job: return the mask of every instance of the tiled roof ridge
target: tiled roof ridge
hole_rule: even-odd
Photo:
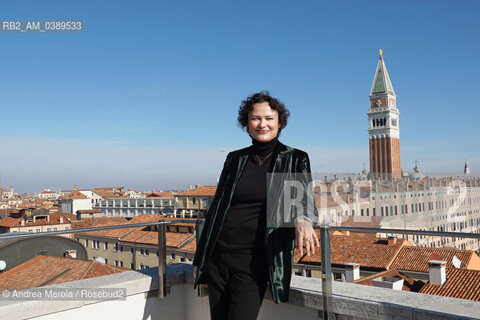
[[[133,227],[132,230],[127,231],[125,234],[118,238],[120,240],[124,237],[125,237],[135,231],[144,227]],[[143,235],[142,236],[143,238]]]
[[[36,287],[41,287],[46,285],[51,282],[56,280],[71,270],[73,269],[69,267],[69,268],[66,269],[62,271],[51,277]]]
[[[186,245],[195,239],[195,234],[191,234],[193,235],[191,236],[177,246],[178,250],[179,249]]]
[[[139,229],[143,227],[137,227],[135,231],[139,231],[141,232],[137,238],[133,240],[128,240],[128,242],[135,242],[133,243],[141,242],[141,239],[149,236],[148,231],[138,230]],[[153,232],[155,231],[150,231]],[[126,239],[125,241],[127,241]],[[146,233],[143,233],[144,232]]]
[[[97,261],[93,260],[91,261],[89,261],[89,263],[87,267],[80,277],[80,279],[84,279],[88,272],[92,267],[93,263]]]
[[[392,256],[390,261],[387,263],[387,267],[385,268],[389,269],[391,265],[392,265],[402,249],[403,248],[405,247],[406,240],[404,239],[397,239],[397,243],[400,241],[399,245],[395,252]]]
[[[471,254],[469,256],[467,265],[469,265],[473,262],[474,263],[475,261],[473,260],[478,260],[475,262],[479,262],[480,264],[480,257],[477,253],[470,251]]]

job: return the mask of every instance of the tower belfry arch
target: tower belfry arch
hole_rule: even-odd
[[[399,112],[396,105],[396,95],[387,70],[383,57],[383,50],[380,50],[379,58],[369,97],[370,101],[370,107],[367,113],[368,117],[369,128],[370,174],[372,179],[384,179],[401,178],[402,173],[401,168],[399,134]]]

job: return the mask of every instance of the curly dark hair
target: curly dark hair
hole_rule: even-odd
[[[286,127],[290,113],[283,103],[277,99],[272,97],[267,90],[263,90],[250,96],[243,100],[239,108],[237,121],[239,126],[243,129],[249,131],[246,129],[248,126],[248,115],[253,109],[253,105],[259,103],[268,102],[270,108],[278,112],[279,118],[279,136],[282,129]]]

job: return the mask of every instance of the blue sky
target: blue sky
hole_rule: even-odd
[[[467,157],[474,174],[480,171],[478,116],[479,61],[480,3],[476,1],[412,1],[190,1],[19,1],[1,5],[1,20],[57,20],[80,19],[85,22],[85,33],[41,34],[1,33],[0,122],[0,169],[3,187],[12,185],[20,192],[34,192],[47,188],[96,187],[116,185],[142,189],[184,188],[190,184],[214,184],[227,152],[249,145],[251,139],[236,126],[236,112],[241,100],[253,92],[267,89],[286,104],[292,115],[281,139],[285,144],[309,151],[313,172],[359,172],[368,160],[367,110],[369,92],[381,47],[396,94],[400,117],[402,169],[411,171],[417,158],[421,169],[429,173],[460,173]]]

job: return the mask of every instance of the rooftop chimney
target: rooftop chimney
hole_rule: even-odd
[[[446,261],[434,260],[430,260],[428,261],[429,267],[429,281],[431,284],[435,284],[442,285],[445,283],[446,279]]]
[[[396,244],[397,240],[397,238],[393,236],[388,236],[387,241],[388,241],[388,245],[392,245]]]
[[[360,277],[360,264],[356,263],[348,263],[346,264],[345,265],[345,281],[348,282],[354,281],[359,279]]]

